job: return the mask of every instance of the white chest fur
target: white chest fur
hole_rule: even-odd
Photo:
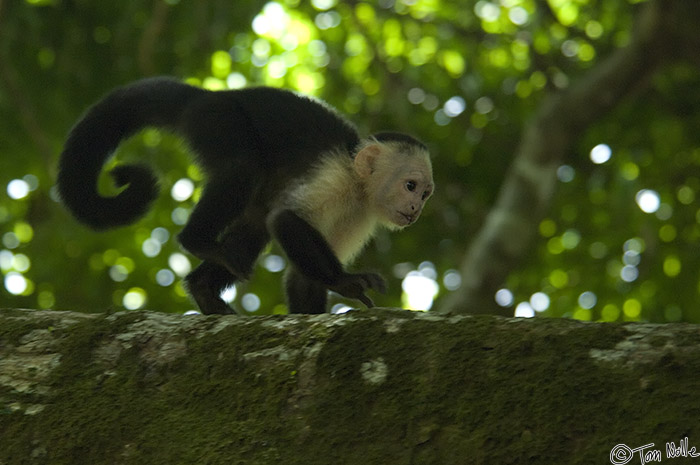
[[[291,190],[289,198],[294,209],[322,234],[340,261],[345,264],[351,262],[374,235],[378,222],[368,203],[368,198],[363,186],[358,180],[352,164],[352,159],[344,155],[331,154],[322,160],[311,175]]]

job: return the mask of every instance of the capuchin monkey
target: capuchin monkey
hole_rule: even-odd
[[[286,90],[264,87],[212,92],[167,78],[149,78],[115,90],[93,106],[71,130],[60,158],[57,188],[63,203],[78,220],[99,231],[132,223],[144,214],[158,194],[157,181],[151,169],[141,165],[120,165],[109,172],[122,191],[112,198],[99,195],[96,182],[104,164],[123,141],[147,126],[168,129],[186,141],[207,178],[202,195],[178,238],[183,247],[203,262],[184,279],[187,290],[204,314],[226,314],[234,312],[220,297],[222,291],[237,281],[249,279],[258,256],[272,237],[282,246],[291,264],[284,277],[290,313],[325,313],[328,289],[372,307],[367,291],[386,292],[385,280],[376,273],[350,273],[343,268],[355,258],[380,225],[396,231],[415,222],[433,191],[432,167],[426,146],[412,137],[398,133],[379,133],[361,140],[354,126],[327,104]]]

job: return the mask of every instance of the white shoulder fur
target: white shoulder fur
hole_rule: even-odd
[[[378,224],[377,216],[372,212],[364,184],[357,174],[353,166],[353,159],[343,152],[331,152],[324,156],[312,170],[310,174],[287,193],[288,204],[323,235],[340,261],[345,264],[351,262],[373,236]]]

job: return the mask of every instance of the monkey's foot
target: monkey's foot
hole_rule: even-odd
[[[353,274],[347,273],[335,284],[327,288],[345,297],[359,300],[368,307],[374,307],[373,301],[365,294],[368,290],[372,289],[383,294],[386,293],[386,283],[383,277],[375,273],[363,273]]]
[[[221,299],[219,295],[210,288],[207,283],[200,280],[186,279],[185,280],[185,287],[191,297],[197,304],[200,310],[204,314],[236,314],[236,312],[225,302]]]

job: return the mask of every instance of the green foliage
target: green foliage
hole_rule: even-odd
[[[0,185],[0,267],[5,282],[0,288],[1,306],[94,310],[132,306],[178,313],[192,308],[180,284],[180,276],[197,261],[180,251],[174,236],[199,195],[202,180],[178,139],[150,129],[122,146],[116,162],[134,158],[154,164],[161,174],[162,195],[149,215],[134,226],[97,234],[75,223],[57,202],[52,191],[57,156],[69,127],[90,104],[111,88],[150,74],[170,74],[214,90],[261,84],[290,88],[321,97],[352,118],[365,133],[389,128],[416,134],[432,147],[438,190],[419,223],[401,234],[382,233],[355,266],[392,272],[390,294],[375,300],[380,305],[406,305],[400,298],[400,284],[409,272],[422,283],[439,283],[439,296],[458,284],[454,269],[493,201],[522,130],[547,92],[563,89],[628,39],[636,3],[616,0],[527,0],[338,2],[334,0],[259,2],[150,2],[26,1],[0,3]],[[559,172],[561,181],[553,207],[540,226],[540,237],[527,263],[517,264],[504,288],[513,294],[512,304],[529,301],[546,315],[595,320],[699,321],[695,304],[700,294],[700,211],[695,200],[700,189],[699,74],[696,68],[678,65],[656,77],[654,83],[589,130]],[[275,247],[261,261],[253,281],[239,286],[234,305],[259,307],[258,313],[284,312]],[[661,203],[653,213],[645,213],[636,202],[644,188]],[[610,148],[610,160],[596,164],[588,155],[600,143]],[[178,180],[192,195],[170,195]]]

